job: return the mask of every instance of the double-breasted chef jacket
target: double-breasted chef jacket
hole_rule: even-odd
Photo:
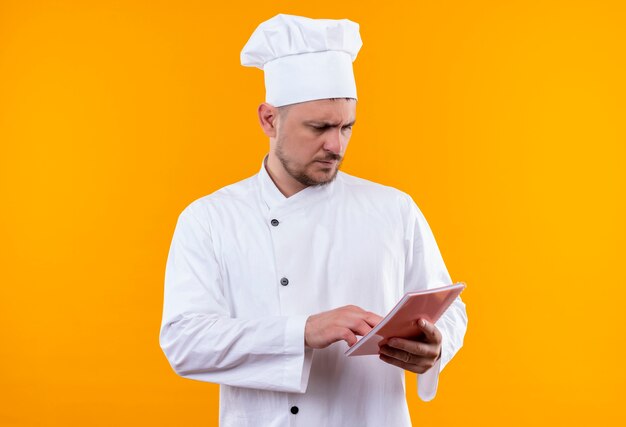
[[[173,370],[182,377],[220,384],[220,425],[225,426],[411,426],[405,392],[404,371],[373,356],[345,357],[347,345],[343,340],[318,351],[304,347],[305,324],[308,316],[350,304],[384,316],[407,291],[427,289],[452,283],[428,223],[410,196],[396,189],[339,172],[330,184],[306,188],[286,199],[266,172],[266,157],[258,174],[191,202],[179,216],[166,264],[164,306],[160,337],[161,346]],[[467,323],[465,305],[459,297],[435,324],[442,334],[442,356],[432,368],[418,376],[418,394],[423,401],[434,398],[440,372],[462,345]]]

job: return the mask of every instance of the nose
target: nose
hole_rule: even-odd
[[[344,137],[341,133],[340,129],[331,132],[327,132],[325,141],[323,149],[337,155],[340,155],[345,145]]]

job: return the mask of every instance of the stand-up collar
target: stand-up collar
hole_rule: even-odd
[[[269,210],[284,209],[291,211],[293,209],[303,208],[312,203],[319,202],[329,197],[332,193],[337,179],[329,184],[321,186],[310,186],[303,189],[290,197],[285,197],[278,188],[270,176],[266,165],[268,154],[263,159],[258,177],[262,199]]]

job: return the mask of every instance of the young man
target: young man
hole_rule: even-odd
[[[179,216],[167,263],[164,306],[160,343],[173,369],[184,377],[221,384],[220,421],[224,426],[410,426],[404,386],[404,369],[418,373],[419,397],[429,401],[436,393],[438,374],[462,345],[467,319],[463,302],[458,297],[438,322],[420,324],[423,334],[419,340],[394,339],[380,349],[380,356],[345,357],[344,352],[361,336],[370,331],[407,291],[437,287],[452,283],[428,224],[409,195],[338,171],[356,118],[356,89],[351,66],[361,46],[358,25],[348,20],[316,20],[279,14],[257,28],[242,52],[242,63],[265,70],[266,100],[258,109],[260,124],[271,144],[258,174],[192,202]]]

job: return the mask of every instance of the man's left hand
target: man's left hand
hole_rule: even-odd
[[[424,319],[420,319],[417,323],[417,326],[423,333],[420,337],[413,340],[395,337],[390,339],[387,343],[380,348],[380,359],[385,362],[412,372],[422,374],[432,367],[441,355],[441,350],[442,336],[439,330],[431,323]]]

